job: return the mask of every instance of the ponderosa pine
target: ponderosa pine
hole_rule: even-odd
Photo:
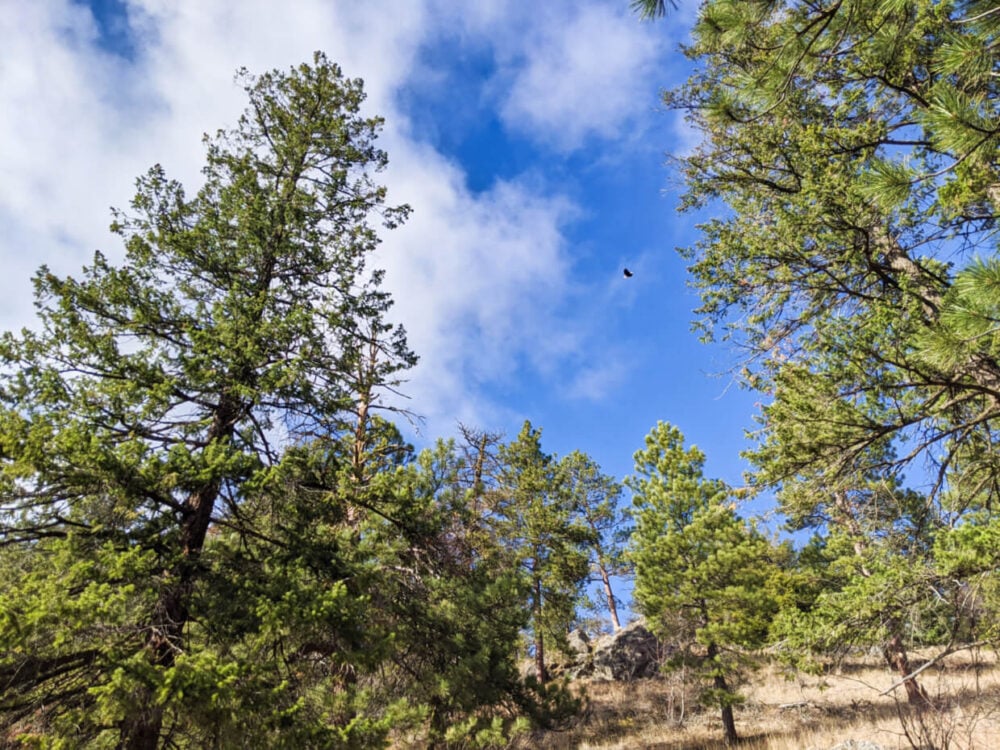
[[[644,449],[635,453],[635,474],[626,480],[633,493],[634,530],[628,554],[635,566],[634,600],[653,631],[675,650],[663,668],[688,667],[702,684],[701,701],[720,710],[726,741],[731,744],[738,740],[733,707],[740,699],[736,689],[740,673],[753,663],[750,654],[767,643],[770,623],[781,607],[787,587],[779,560],[784,553],[736,514],[733,493],[723,482],[703,477],[704,454],[695,447],[687,448],[678,428],[660,421],[646,438]]]
[[[514,562],[524,575],[529,587],[530,635],[538,682],[543,685],[548,681],[546,647],[563,642],[572,625],[589,569],[588,543],[591,539],[591,530],[575,515],[572,501],[556,460],[541,450],[541,432],[526,421],[516,439],[499,449],[500,465],[497,490],[499,499],[493,511],[492,527],[501,544],[511,552]]]
[[[159,747],[164,743],[233,743],[243,709],[271,747],[284,744],[282,727],[297,726],[289,745],[351,743],[386,732],[390,714],[337,726],[336,716],[358,716],[359,692],[299,702],[291,637],[280,612],[296,610],[307,626],[339,633],[338,645],[364,669],[382,654],[378,650],[362,658],[366,641],[357,635],[368,592],[350,589],[346,580],[369,569],[356,553],[338,556],[336,522],[343,515],[334,498],[325,507],[328,559],[291,551],[287,524],[266,545],[256,517],[242,508],[299,481],[314,458],[291,449],[306,436],[337,436],[357,422],[357,380],[348,366],[351,352],[378,339],[385,348],[387,369],[368,372],[371,387],[388,384],[412,359],[403,337],[382,321],[390,301],[365,266],[378,242],[375,222],[392,228],[407,215],[407,207],[390,207],[372,176],[386,165],[386,155],[374,145],[380,120],[361,115],[362,87],[319,54],[312,63],[255,77],[242,73],[250,105],[234,128],[207,139],[203,185],[192,198],[158,166],[139,179],[131,210],[116,212],[113,228],[125,242],[124,260],[116,266],[99,252],[78,278],[59,278],[43,267],[34,279],[41,329],[5,335],[0,346],[0,451],[4,493],[2,536],[4,564],[17,567],[0,592],[0,711],[5,732],[43,738],[73,737],[74,746],[114,742],[122,749]],[[228,620],[226,607],[243,595],[263,608]],[[222,542],[254,559],[244,570]],[[254,654],[253,643],[278,649]]]
[[[991,529],[1000,475],[996,449],[1000,414],[1000,368],[993,330],[997,318],[995,225],[1000,213],[1000,91],[996,71],[1000,16],[992,0],[823,0],[705,0],[686,51],[696,69],[686,83],[666,95],[668,105],[683,111],[702,141],[678,162],[688,188],[682,208],[701,212],[700,238],[684,251],[701,298],[701,324],[706,336],[727,339],[745,354],[736,379],[763,395],[752,480],[757,487],[776,491],[782,509],[797,528],[821,530],[831,524],[841,562],[858,570],[858,579],[838,593],[870,604],[872,591],[925,592],[924,602],[883,595],[881,610],[844,604],[843,613],[869,612],[868,625],[849,629],[883,647],[915,705],[925,702],[919,686],[909,678],[902,628],[913,607],[922,612],[935,607],[943,592],[962,590],[935,561],[936,540],[965,524]],[[894,578],[920,570],[921,586],[892,586]],[[665,9],[656,0],[635,4],[649,16]]]

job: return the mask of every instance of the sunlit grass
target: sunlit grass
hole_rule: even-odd
[[[790,674],[774,665],[759,672],[743,690],[746,700],[737,710],[737,728],[743,740],[740,746],[754,750],[825,750],[848,740],[873,742],[885,750],[913,747],[900,719],[901,710],[913,743],[930,745],[941,750],[992,750],[1000,747],[1000,669],[994,654],[956,654],[921,675],[922,683],[937,707],[919,719],[908,710],[901,687],[896,697],[885,692],[896,682],[895,677],[875,656],[854,658],[822,675]],[[539,732],[519,740],[515,748],[614,750],[649,748],[660,750],[721,750],[725,747],[718,712],[699,709],[694,703],[694,691],[675,675],[668,678],[627,683],[593,682],[579,685],[587,694],[586,708],[578,721],[564,732]]]

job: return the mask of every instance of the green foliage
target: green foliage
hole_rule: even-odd
[[[646,448],[635,454],[635,474],[626,481],[634,493],[635,528],[630,552],[636,571],[634,597],[652,630],[676,650],[667,667],[690,666],[704,682],[703,701],[721,708],[729,741],[735,740],[731,706],[740,699],[734,688],[742,668],[752,664],[751,653],[766,643],[770,624],[789,589],[780,561],[784,553],[735,514],[732,492],[720,481],[703,478],[704,455],[696,448],[685,449],[682,433],[675,427],[661,421],[646,438]]]
[[[266,518],[268,545],[277,540],[290,551],[292,563],[306,562],[320,585],[338,579],[344,600],[354,609],[303,610],[303,604],[317,601],[320,592],[305,591],[304,601],[292,600],[272,616],[283,640],[295,639],[302,678],[314,680],[316,694],[362,691],[368,709],[406,703],[415,711],[405,723],[393,725],[394,732],[408,731],[438,742],[450,726],[460,723],[475,734],[487,727],[510,729],[517,727],[507,708],[528,713],[541,709],[519,679],[516,664],[517,646],[528,616],[521,604],[525,596],[522,579],[510,570],[496,569],[494,556],[485,546],[479,559],[470,559],[457,538],[466,527],[466,505],[453,494],[458,465],[452,448],[442,445],[375,477],[364,495],[367,513],[348,521],[356,493],[344,494],[345,476],[350,476],[353,452],[333,445],[333,453],[314,443],[300,450],[292,481],[285,481],[250,507]],[[285,584],[273,569],[262,571],[259,583],[267,586],[253,612],[274,607],[272,586],[293,591],[305,588],[302,583]],[[239,541],[240,568],[245,571],[256,555],[244,560],[243,546],[256,547],[256,542]]]
[[[939,534],[935,541],[935,559],[942,578],[952,584],[948,591],[953,604],[954,615],[948,618],[941,627],[943,641],[973,642],[977,640],[995,644],[1000,638],[1000,578],[1000,558],[998,554],[1000,538],[1000,526],[996,519],[980,514],[955,528]]]
[[[363,90],[319,54],[313,64],[257,77],[242,73],[250,105],[235,129],[208,139],[204,184],[193,199],[157,165],[139,179],[131,213],[116,212],[113,228],[125,241],[125,261],[115,267],[99,252],[80,278],[58,278],[43,267],[34,280],[42,329],[3,336],[0,431],[7,502],[1,532],[6,552],[19,558],[25,574],[3,584],[10,611],[3,623],[2,709],[4,731],[37,733],[57,744],[62,735],[99,746],[118,736],[122,747],[153,747],[169,736],[174,743],[233,745],[242,737],[270,738],[270,746],[354,746],[376,742],[402,714],[387,705],[363,714],[364,690],[314,692],[296,684],[292,643],[326,628],[344,638],[355,668],[372,669],[386,649],[362,650],[356,634],[371,604],[362,584],[374,584],[366,557],[294,548],[269,534],[249,508],[291,474],[300,453],[276,451],[275,435],[341,431],[356,387],[349,374],[350,355],[374,335],[384,342],[385,365],[375,376],[376,388],[392,384],[393,374],[413,361],[401,333],[381,321],[389,305],[377,271],[365,281],[365,261],[378,242],[371,218],[393,227],[408,210],[384,205],[385,191],[371,180],[387,159],[373,144],[380,122],[359,115]]]
[[[612,577],[628,573],[631,567],[625,555],[625,546],[632,531],[625,508],[621,507],[622,487],[614,478],[602,474],[599,466],[588,456],[579,451],[574,451],[561,460],[559,469],[573,505],[573,512],[591,533],[588,550],[592,575],[590,581],[599,583],[603,590],[594,601],[588,601],[587,608],[596,611],[608,611],[615,629],[620,627],[618,612],[619,601],[614,593],[611,581]]]
[[[916,338],[916,347],[922,362],[943,372],[951,372],[978,357],[996,360],[1000,353],[1000,259],[994,257],[986,259],[977,259],[955,276],[953,283],[942,301],[937,325],[922,332]]]
[[[496,717],[485,727],[480,726],[479,720],[474,716],[464,721],[454,724],[445,732],[444,739],[450,746],[465,748],[485,749],[492,748],[503,748],[509,745],[511,736],[524,733],[528,728],[527,719],[520,719],[512,730],[505,728],[500,718]]]
[[[126,245],[119,266],[98,253],[79,278],[58,278],[43,267],[34,280],[41,328],[0,338],[0,482],[5,496],[0,517],[0,741],[43,747],[184,747],[367,748],[405,739],[439,745],[496,746],[527,717],[540,723],[569,709],[564,692],[533,689],[519,678],[516,661],[521,632],[528,622],[526,580],[507,549],[483,534],[481,517],[458,480],[461,464],[448,446],[414,457],[395,426],[375,414],[379,391],[398,385],[400,374],[415,361],[402,330],[384,320],[391,302],[366,262],[378,242],[374,221],[392,229],[409,209],[389,206],[372,176],[387,163],[374,141],[381,121],[361,116],[362,87],[318,53],[312,64],[255,77],[242,73],[250,105],[234,129],[208,138],[204,184],[192,199],[157,166],[139,180],[131,212],[116,212],[114,228]],[[573,567],[554,554],[560,573]]]
[[[632,0],[631,6],[633,11],[644,19],[652,19],[666,14],[667,0]],[[671,7],[676,7],[676,0],[670,0]]]
[[[500,541],[511,553],[515,564],[526,578],[530,593],[530,623],[538,680],[543,685],[546,681],[545,643],[561,645],[573,622],[589,571],[589,545],[595,540],[591,528],[577,515],[559,464],[541,450],[541,433],[526,421],[516,440],[501,447],[498,486],[499,501],[494,509],[493,527]]]
[[[745,349],[741,381],[763,394],[751,483],[776,493],[792,528],[823,532],[822,554],[797,570],[796,602],[782,614],[786,646],[824,649],[851,643],[880,646],[901,678],[911,672],[905,649],[915,641],[949,644],[994,636],[970,611],[988,606],[982,571],[955,562],[975,555],[975,529],[991,527],[1000,475],[997,453],[1000,381],[995,329],[998,316],[995,222],[1000,215],[1000,109],[995,68],[1000,21],[990,0],[902,0],[826,2],[709,0],[703,4],[687,53],[698,67],[687,83],[666,97],[702,135],[701,145],[681,162],[688,186],[685,208],[714,208],[696,244],[684,251],[701,297],[701,327],[707,338],[722,335]],[[913,680],[904,679],[911,702],[927,700]]]
[[[774,438],[775,451],[758,456],[767,482],[796,481],[800,471],[833,474],[870,455],[873,469],[887,456],[878,444],[919,437],[919,442],[890,460],[899,468],[924,458],[946,468],[959,443],[949,440],[955,428],[983,434],[990,423],[969,418],[987,408],[998,378],[995,360],[976,356],[933,362],[921,340],[950,330],[945,300],[955,280],[948,264],[966,260],[970,250],[992,250],[998,150],[996,78],[982,73],[993,68],[995,24],[988,2],[963,2],[803,3],[714,0],[704,4],[688,53],[699,67],[687,84],[667,97],[671,104],[683,108],[704,137],[699,148],[682,163],[689,189],[684,204],[694,207],[720,200],[730,209],[702,225],[702,240],[686,251],[702,298],[703,329],[710,336],[720,332],[748,348],[745,382],[775,397],[776,406],[763,414],[763,439]],[[958,400],[942,394],[948,388],[962,389]]]

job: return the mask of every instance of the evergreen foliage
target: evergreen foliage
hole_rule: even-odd
[[[733,707],[740,699],[735,687],[742,670],[752,664],[751,653],[766,643],[771,622],[781,606],[788,588],[780,561],[787,552],[777,548],[735,513],[732,492],[720,481],[703,477],[704,456],[696,447],[686,448],[679,429],[661,421],[646,438],[646,448],[635,454],[635,474],[627,480],[634,494],[635,527],[630,552],[636,571],[634,598],[653,631],[674,651],[666,668],[690,667],[703,683],[702,702],[720,708],[727,743],[737,742]]]
[[[688,251],[696,284],[702,292],[706,332],[721,330],[749,349],[746,383],[775,394],[775,406],[765,412],[763,438],[772,447],[758,456],[768,481],[780,482],[817,469],[827,477],[857,469],[856,465],[904,467],[919,458],[934,461],[944,472],[964,441],[951,441],[955,429],[981,434],[991,422],[968,415],[990,416],[997,382],[995,362],[968,352],[947,362],[917,345],[927,335],[975,336],[955,328],[948,291],[954,284],[953,265],[966,263],[974,251],[992,253],[998,137],[995,78],[981,73],[992,57],[997,15],[986,2],[813,3],[715,0],[703,5],[689,54],[699,67],[687,85],[668,96],[703,134],[703,143],[683,164],[689,187],[685,205],[696,207],[721,198],[731,211],[702,225],[703,240]],[[920,434],[908,451],[891,456],[877,446]],[[987,282],[973,267],[965,275],[964,286]],[[837,418],[819,418],[832,407]]]
[[[764,395],[750,481],[758,489],[774,490],[793,528],[824,532],[833,587],[799,609],[796,631],[829,645],[840,633],[881,647],[916,705],[927,699],[910,674],[907,639],[934,640],[916,626],[928,626],[941,639],[990,637],[982,622],[968,616],[971,589],[979,592],[977,607],[989,610],[986,557],[966,581],[938,554],[978,535],[961,529],[991,529],[998,488],[996,423],[1000,415],[1000,367],[994,349],[996,312],[995,225],[1000,212],[1000,107],[995,73],[1000,15],[990,0],[847,0],[832,2],[705,0],[686,52],[697,67],[687,82],[666,97],[703,136],[700,145],[680,162],[688,187],[682,206],[689,211],[711,209],[695,245],[684,250],[701,297],[700,326],[706,338],[721,337],[739,346],[745,355],[739,380]]]
[[[563,645],[574,620],[589,570],[588,546],[593,538],[591,530],[577,515],[558,462],[541,450],[541,433],[526,420],[516,440],[500,448],[499,502],[495,509],[494,527],[501,543],[509,549],[517,566],[521,569],[529,586],[530,631],[538,682],[544,685],[548,680],[545,651],[547,645]]]
[[[395,228],[409,209],[386,205],[386,191],[373,181],[387,157],[374,143],[381,121],[360,115],[363,87],[318,53],[312,63],[255,77],[241,73],[250,104],[234,129],[208,137],[204,184],[192,198],[157,165],[139,180],[130,212],[116,212],[113,228],[125,242],[124,260],[116,266],[99,252],[79,278],[59,278],[43,267],[34,279],[41,328],[0,339],[0,482],[4,491],[0,526],[0,738],[41,747],[378,747],[398,736],[441,746],[495,747],[530,720],[544,722],[573,707],[564,694],[525,686],[516,663],[521,634],[529,621],[525,580],[500,543],[483,535],[477,509],[458,478],[464,467],[449,447],[415,456],[394,425],[379,415],[382,394],[416,361],[401,330],[385,320],[391,302],[367,263],[378,243],[376,224]]]
[[[612,577],[630,573],[631,567],[625,557],[625,546],[631,533],[631,528],[627,521],[626,511],[622,506],[622,486],[612,477],[602,474],[599,465],[581,451],[573,451],[560,462],[560,468],[574,507],[574,512],[591,532],[589,550],[592,579],[601,585],[601,594],[596,602],[588,602],[588,608],[597,611],[607,611],[614,630],[619,630],[621,626],[618,610],[622,603],[614,593]]]

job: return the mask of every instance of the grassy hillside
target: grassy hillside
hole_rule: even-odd
[[[958,654],[924,672],[924,684],[939,708],[920,719],[885,692],[895,681],[876,657],[855,658],[821,676],[784,674],[778,667],[765,668],[743,691],[746,702],[737,709],[737,726],[743,740],[740,746],[754,750],[828,750],[836,746],[864,748],[863,740],[886,750],[918,746],[967,750],[1000,748],[1000,667],[994,654]],[[592,682],[578,685],[586,693],[586,708],[577,723],[562,732],[539,732],[519,740],[517,749],[633,750],[640,747],[661,750],[720,750],[725,747],[717,710],[700,710],[680,679],[671,677],[630,683]]]

